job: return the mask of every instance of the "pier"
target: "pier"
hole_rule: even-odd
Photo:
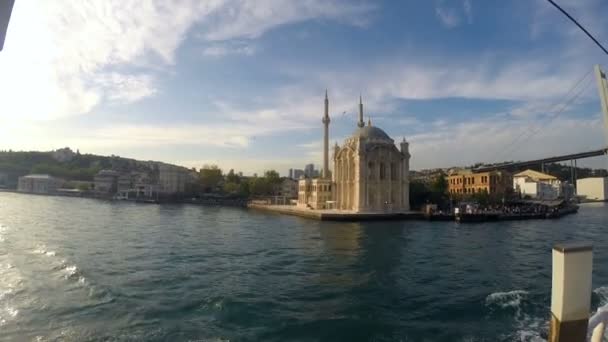
[[[289,215],[324,221],[363,221],[386,220],[421,220],[425,219],[425,215],[421,212],[383,213],[373,213],[351,212],[343,210],[330,209],[324,210],[314,210],[287,205],[276,205],[254,204],[250,203],[247,207],[252,209]]]

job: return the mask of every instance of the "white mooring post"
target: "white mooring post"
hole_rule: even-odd
[[[591,243],[570,243],[555,245],[552,252],[552,283],[551,306],[551,318],[549,342],[586,342],[592,286],[592,267],[593,259]]]

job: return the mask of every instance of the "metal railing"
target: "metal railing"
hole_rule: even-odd
[[[587,334],[588,341],[593,342],[600,342],[604,340],[604,336],[606,325],[608,322],[608,304],[597,309],[596,313],[589,319]]]

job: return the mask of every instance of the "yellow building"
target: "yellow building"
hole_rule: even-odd
[[[448,177],[448,193],[451,195],[469,195],[479,193],[495,194],[502,195],[508,193],[512,186],[512,178],[510,174],[504,171],[494,171],[475,173],[470,170],[463,170],[450,174]]]

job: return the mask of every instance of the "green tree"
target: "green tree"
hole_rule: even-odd
[[[211,192],[218,186],[220,182],[223,178],[221,169],[216,165],[209,165],[205,164],[199,171],[199,180],[201,185],[204,192]]]
[[[250,196],[250,186],[249,182],[245,180],[241,180],[240,184],[239,185],[239,194],[242,196],[246,197]]]
[[[232,182],[227,182],[229,181],[225,182],[223,186],[223,190],[225,193],[232,194],[238,193],[240,189],[240,185],[238,183]]]
[[[419,208],[423,205],[429,201],[431,193],[430,189],[423,182],[415,181],[410,182],[410,203],[413,208]]]
[[[236,174],[235,173],[233,169],[230,169],[228,173],[225,178],[226,178],[226,182],[235,183],[237,183],[237,185],[240,181],[240,177]]]
[[[265,171],[264,176],[268,182],[268,183],[272,185],[281,183],[281,180],[279,174],[274,170],[267,170],[269,171]]]
[[[446,194],[448,190],[448,183],[446,178],[445,175],[441,174],[439,176],[434,179],[430,186],[430,190],[435,193],[442,194]]]
[[[256,196],[261,196],[268,195],[272,192],[272,187],[267,177],[257,177],[255,178],[251,178],[249,182],[249,188],[250,194]]]

